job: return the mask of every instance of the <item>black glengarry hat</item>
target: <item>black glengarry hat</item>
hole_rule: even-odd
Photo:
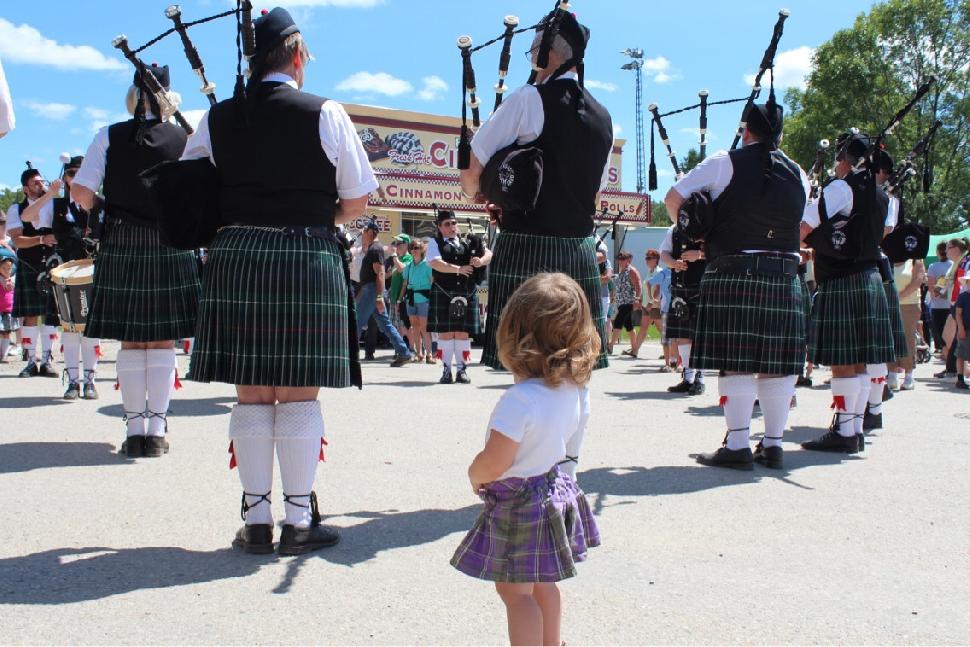
[[[569,44],[573,51],[573,55],[576,60],[583,60],[590,36],[590,30],[579,22],[574,14],[570,12],[565,12],[560,19],[558,34]]]
[[[438,210],[436,214],[436,224],[439,224],[447,220],[455,220],[456,218],[455,212],[452,210]]]
[[[151,72],[162,87],[167,90],[171,88],[171,83],[168,65],[160,66],[153,62],[150,66],[146,66]],[[136,70],[132,83],[138,87],[139,83],[141,72]]]
[[[875,151],[873,159],[874,161],[874,167],[876,171],[882,171],[888,174],[893,172],[894,168],[894,161],[892,157],[885,149],[880,148]]]
[[[837,147],[836,149],[838,154],[847,153],[852,157],[859,158],[865,155],[869,148],[870,142],[869,136],[855,130],[840,135],[837,140]]]
[[[782,106],[771,102],[764,104],[753,104],[745,116],[746,128],[754,135],[770,138],[776,142],[780,139],[783,130],[784,112]]]
[[[253,21],[255,36],[255,56],[264,55],[289,36],[300,31],[289,12],[285,8],[277,7],[270,11],[263,10],[262,15]]]

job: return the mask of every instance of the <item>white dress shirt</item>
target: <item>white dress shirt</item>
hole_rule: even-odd
[[[441,259],[442,257],[436,238],[433,238],[429,240],[425,254],[425,260],[429,263],[432,261]],[[450,241],[454,244],[459,239],[456,237],[454,238],[446,238],[445,241]]]
[[[41,207],[37,222],[31,224],[35,229],[48,228],[52,227],[54,216],[54,201],[51,200]],[[20,203],[14,203],[9,208],[7,214],[7,230],[10,231],[23,228],[23,223],[20,217]],[[28,204],[32,204],[36,201],[28,200]]]
[[[526,85],[515,90],[505,97],[501,105],[476,132],[471,143],[472,152],[480,163],[484,166],[496,152],[512,144],[523,145],[533,142],[541,135],[544,125],[544,111],[541,97],[536,86]],[[604,189],[608,184],[611,153],[607,158],[600,181],[600,190]],[[578,80],[578,75],[574,72],[567,72],[557,78]]]
[[[379,187],[366,153],[349,116],[341,104],[329,99],[321,107],[319,133],[322,148],[326,156],[336,169],[336,181],[339,198],[352,199],[363,197]],[[208,157],[215,165],[208,123],[208,110],[200,121],[195,133],[189,138],[182,160]],[[280,73],[270,73],[262,81],[284,83],[298,90],[297,83],[288,75]]]
[[[826,211],[828,216],[840,214],[847,215],[851,212],[853,205],[853,191],[843,179],[835,179],[823,188],[823,192],[825,199]],[[820,225],[820,219],[818,211],[818,201],[807,202],[802,221],[814,229]]]
[[[720,150],[707,157],[686,175],[673,185],[674,190],[683,198],[689,197],[692,193],[706,191],[710,193],[712,200],[716,200],[728,186],[733,177],[733,166],[727,150]],[[805,171],[798,166],[801,179],[807,198],[811,191],[811,186]]]

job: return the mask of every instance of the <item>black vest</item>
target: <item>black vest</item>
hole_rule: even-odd
[[[453,243],[447,242],[439,232],[435,239],[443,261],[450,264],[460,266],[469,265],[472,257],[472,247],[466,239],[459,238]],[[474,285],[474,279],[470,277],[465,277],[458,274],[440,272],[433,269],[433,282],[449,293],[457,291],[463,293],[469,292]]]
[[[36,271],[41,271],[47,259],[53,252],[53,247],[42,245],[38,245],[28,248],[17,248],[17,257],[28,264]],[[52,230],[47,228],[37,228],[31,222],[22,222],[22,235],[26,237],[34,237],[52,233]],[[20,217],[29,205],[28,201],[25,198],[18,206],[19,212]]]
[[[187,135],[182,128],[174,124],[153,119],[148,122],[141,145],[135,142],[133,137],[138,126],[133,119],[111,125],[108,130],[109,146],[107,152],[104,182],[105,208],[106,214],[111,217],[154,228],[156,224],[151,216],[153,199],[138,177],[140,173],[162,162],[178,160],[184,151]]]
[[[717,215],[714,227],[705,239],[708,258],[713,259],[723,255],[738,254],[745,250],[761,250],[781,252],[798,252],[800,244],[800,224],[804,211],[806,196],[799,167],[780,151],[771,151],[767,178],[763,159],[765,144],[753,144],[730,152],[729,157],[733,167],[733,175],[729,184],[714,203]]]
[[[842,231],[849,240],[850,248],[857,250],[855,258],[846,259],[829,256],[816,247],[815,260],[815,279],[820,282],[852,275],[859,272],[875,269],[881,255],[880,242],[883,236],[888,204],[888,199],[882,204],[879,198],[881,191],[877,189],[873,176],[867,169],[850,174],[844,180],[852,191],[853,203],[847,224]]]
[[[86,227],[88,226],[89,212],[81,208],[67,198],[54,198],[54,215],[52,228],[57,241],[57,251],[61,258],[66,261],[82,259],[86,257],[84,250],[83,239]],[[69,212],[75,222],[70,222],[67,217]]]
[[[672,286],[676,287],[691,286],[699,286],[707,265],[707,260],[698,260],[687,264],[689,268],[682,272],[672,270]],[[691,250],[705,250],[704,241],[692,241],[681,234],[675,229],[672,236],[672,247],[671,256],[678,261],[684,252]]]
[[[591,235],[594,229],[595,199],[600,187],[603,170],[613,146],[612,121],[608,111],[574,80],[561,78],[537,86],[543,105],[544,117],[543,131],[534,144],[543,151],[543,179],[535,211],[530,213],[504,213],[502,219],[502,231],[561,237],[585,237]]]
[[[214,160],[221,176],[220,201],[222,215],[226,221],[254,225],[334,226],[337,198],[336,170],[322,148],[319,128],[321,108],[327,99],[296,90],[284,83],[261,82],[252,88],[246,104],[248,127],[240,128],[237,124],[236,107],[232,99],[220,102],[210,110],[208,121]]]

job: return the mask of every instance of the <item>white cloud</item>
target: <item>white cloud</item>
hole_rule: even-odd
[[[418,98],[425,101],[434,101],[440,99],[443,92],[448,91],[448,84],[438,76],[434,75],[422,78],[423,87],[417,93]]]
[[[124,112],[113,112],[107,109],[90,106],[86,106],[83,111],[84,116],[88,121],[88,127],[86,133],[95,133],[103,127],[116,122],[127,120],[131,116]]]
[[[360,8],[365,9],[374,7],[383,4],[383,0],[276,0],[272,5],[290,8],[297,7],[324,7],[347,8]]]
[[[617,85],[611,82],[607,82],[595,80],[584,80],[585,86],[589,88],[602,90],[606,92],[615,92],[617,89]]]
[[[48,103],[25,100],[19,103],[25,107],[33,113],[43,118],[58,121],[64,120],[74,112],[77,108],[75,105],[63,103]]]
[[[685,134],[693,135],[699,143],[700,131],[699,127],[684,127],[679,129],[679,132]],[[716,135],[709,128],[708,130],[706,139],[708,144],[716,139]]]
[[[108,57],[89,45],[63,45],[43,36],[37,29],[27,24],[17,26],[0,17],[0,55],[7,63],[15,63],[45,65],[68,69],[109,70],[127,70],[126,66],[121,60]]]
[[[787,50],[776,55],[775,61],[774,78],[775,86],[780,88],[795,87],[802,89],[806,87],[808,77],[812,68],[812,61],[815,50],[807,46],[802,46],[795,49]],[[744,79],[747,86],[751,86],[755,78],[755,74],[747,74]],[[770,77],[767,71],[762,80],[762,85],[767,88]]]
[[[662,84],[682,78],[680,74],[672,70],[671,62],[663,56],[657,56],[657,57],[645,59],[642,70],[645,76],[650,80],[657,84]]]
[[[622,127],[618,124],[614,123],[612,124],[613,134],[614,138],[619,137],[619,136],[623,131]]]
[[[354,74],[335,85],[338,91],[350,91],[381,94],[389,96],[398,96],[412,91],[413,87],[409,82],[396,78],[385,72],[373,73],[362,71]]]

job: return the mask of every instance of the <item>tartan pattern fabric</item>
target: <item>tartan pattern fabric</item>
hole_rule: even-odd
[[[883,283],[887,301],[888,312],[891,326],[894,352],[897,360],[905,357],[909,354],[906,335],[904,327],[898,293],[894,281],[889,281]]]
[[[473,577],[491,581],[517,583],[554,582],[574,576],[576,572],[575,564],[586,559],[588,549],[600,545],[599,532],[585,495],[572,479],[555,467],[549,473],[529,478],[508,478],[488,485],[482,496],[485,506],[475,523],[460,544],[450,562],[458,570]]]
[[[887,363],[895,360],[893,348],[892,333],[885,293],[880,276],[876,270],[869,270],[825,281],[819,284],[812,315],[813,332],[809,352],[809,359],[814,365],[834,366]]]
[[[671,340],[676,339],[693,339],[697,323],[697,310],[700,298],[700,286],[671,286],[671,305],[678,297],[684,299],[687,305],[688,317],[675,317],[672,307],[668,309],[667,330],[667,338]]]
[[[37,286],[37,279],[42,268],[18,259],[12,316],[16,318],[22,317],[47,316],[56,315],[56,305],[52,296],[41,293]]]
[[[602,311],[600,275],[596,261],[596,239],[592,236],[584,238],[564,238],[503,232],[496,239],[488,274],[488,302],[485,344],[481,363],[496,369],[504,369],[498,358],[496,335],[502,310],[512,294],[524,281],[541,272],[561,272],[573,278],[582,288],[587,298],[593,319],[601,338],[601,353],[595,368],[599,369],[607,366],[606,312]]]
[[[165,341],[193,337],[196,323],[200,285],[194,253],[165,247],[160,244],[157,231],[143,226],[116,220],[108,225],[107,235],[101,243],[95,263],[92,303],[85,330],[85,336],[134,342]]]
[[[472,286],[472,292],[460,291],[448,292],[436,284],[432,286],[428,317],[427,328],[429,332],[445,333],[452,332],[463,332],[473,335],[479,334],[481,326],[477,288]],[[464,321],[453,321],[450,317],[450,303],[453,297],[465,297],[468,301]]]
[[[191,377],[197,381],[246,385],[342,388],[352,386],[351,342],[348,332],[353,313],[348,302],[348,285],[340,249],[334,241],[304,236],[289,236],[275,230],[247,227],[226,227],[218,232],[209,250],[194,349],[191,362]]]
[[[805,294],[802,280],[797,276],[709,272],[703,276],[690,361],[692,368],[722,370],[734,372],[785,375],[800,374],[804,363],[806,344],[806,329]]]

